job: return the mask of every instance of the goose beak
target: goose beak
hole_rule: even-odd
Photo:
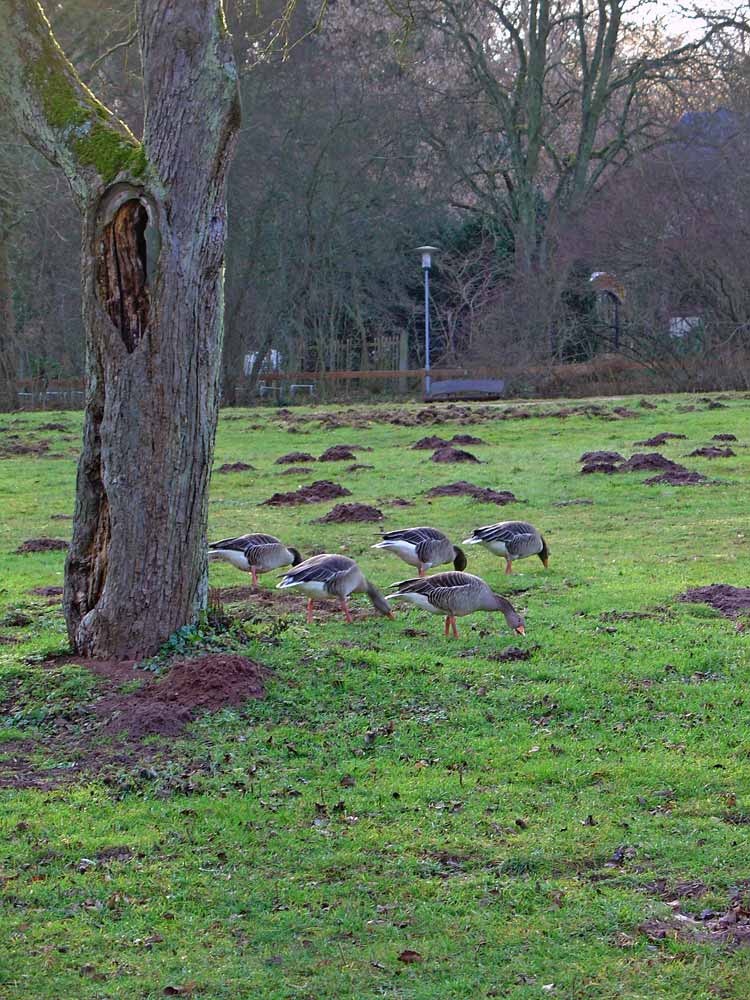
[[[525,636],[525,626],[523,625],[519,625],[515,630],[519,635]]]
[[[548,558],[544,558],[542,561],[545,568],[546,569],[548,569]]]

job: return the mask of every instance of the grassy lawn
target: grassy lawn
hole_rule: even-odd
[[[266,530],[303,551],[345,551],[382,587],[413,574],[395,556],[369,549],[380,528],[435,524],[460,543],[475,526],[513,517],[539,525],[551,550],[549,571],[536,558],[518,562],[507,578],[501,561],[479,547],[468,547],[469,567],[511,598],[526,617],[526,639],[509,633],[500,614],[459,620],[460,639],[443,638],[442,620],[409,607],[388,622],[357,597],[354,625],[322,607],[309,627],[299,609],[226,591],[225,608],[242,619],[242,650],[271,669],[266,698],[198,720],[181,740],[146,740],[142,759],[98,771],[68,757],[69,734],[95,728],[90,709],[103,682],[82,665],[44,662],[67,645],[58,599],[29,591],[62,583],[64,552],[14,553],[24,539],[69,536],[73,500],[80,414],[3,416],[0,426],[26,444],[50,443],[47,451],[0,461],[0,752],[1,800],[0,998],[38,1000],[180,996],[277,1000],[533,998],[745,998],[750,996],[750,951],[718,938],[678,932],[674,915],[723,914],[750,885],[747,826],[750,822],[750,633],[708,607],[674,599],[690,586],[750,584],[750,398],[724,395],[718,409],[693,397],[670,396],[642,409],[636,399],[599,401],[607,413],[624,404],[638,416],[612,420],[590,413],[417,426],[390,425],[388,407],[294,409],[292,421],[272,409],[223,413],[215,465],[243,461],[257,470],[214,475],[211,492],[210,537]],[[581,476],[578,456],[597,449],[661,453],[720,482],[686,487],[644,486],[645,473]],[[382,524],[314,524],[336,501],[293,507],[257,506],[265,497],[329,478],[384,512]],[[408,446],[424,435],[474,434],[487,444],[466,446],[483,464],[442,465]],[[346,473],[349,462],[311,463],[307,474],[285,475],[274,459],[297,449],[316,455],[336,443],[369,446],[355,461],[374,467]],[[501,507],[462,497],[424,498],[426,488],[459,480],[514,492],[519,502]],[[735,458],[683,458],[727,431],[736,435]],[[211,564],[213,588],[246,587],[251,581],[228,565]],[[19,756],[39,767],[37,787],[11,788]],[[687,435],[655,448],[632,444],[664,430]],[[492,659],[511,644],[529,649],[528,660]],[[522,405],[534,415],[561,408],[557,402]],[[41,430],[51,420],[67,430]]]

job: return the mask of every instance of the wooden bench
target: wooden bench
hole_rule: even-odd
[[[499,398],[503,396],[505,389],[505,381],[501,379],[465,379],[457,378],[431,382],[430,389],[426,397],[431,400],[435,399],[448,398],[459,400],[480,398],[484,399]]]

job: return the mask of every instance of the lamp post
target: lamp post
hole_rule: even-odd
[[[430,292],[429,279],[433,253],[438,252],[439,248],[432,246],[421,246],[415,249],[421,254],[424,279],[425,318],[425,396],[429,397],[431,384],[430,373],[430,324],[429,301]]]

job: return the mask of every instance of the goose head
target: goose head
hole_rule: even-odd
[[[525,635],[525,623],[523,617],[518,613],[510,602],[502,596],[493,592],[496,604],[494,610],[501,611],[504,615],[508,627],[519,635]]]
[[[542,548],[538,554],[545,568],[548,568],[549,552],[546,542],[543,536],[541,538],[542,544]]]
[[[303,560],[303,559],[300,553],[297,549],[292,547],[288,547],[288,551],[292,556],[292,561],[291,565],[296,566],[300,564]]]
[[[455,570],[462,571],[466,569],[467,563],[467,558],[463,551],[457,546],[453,546],[454,556],[454,560],[453,565]]]

